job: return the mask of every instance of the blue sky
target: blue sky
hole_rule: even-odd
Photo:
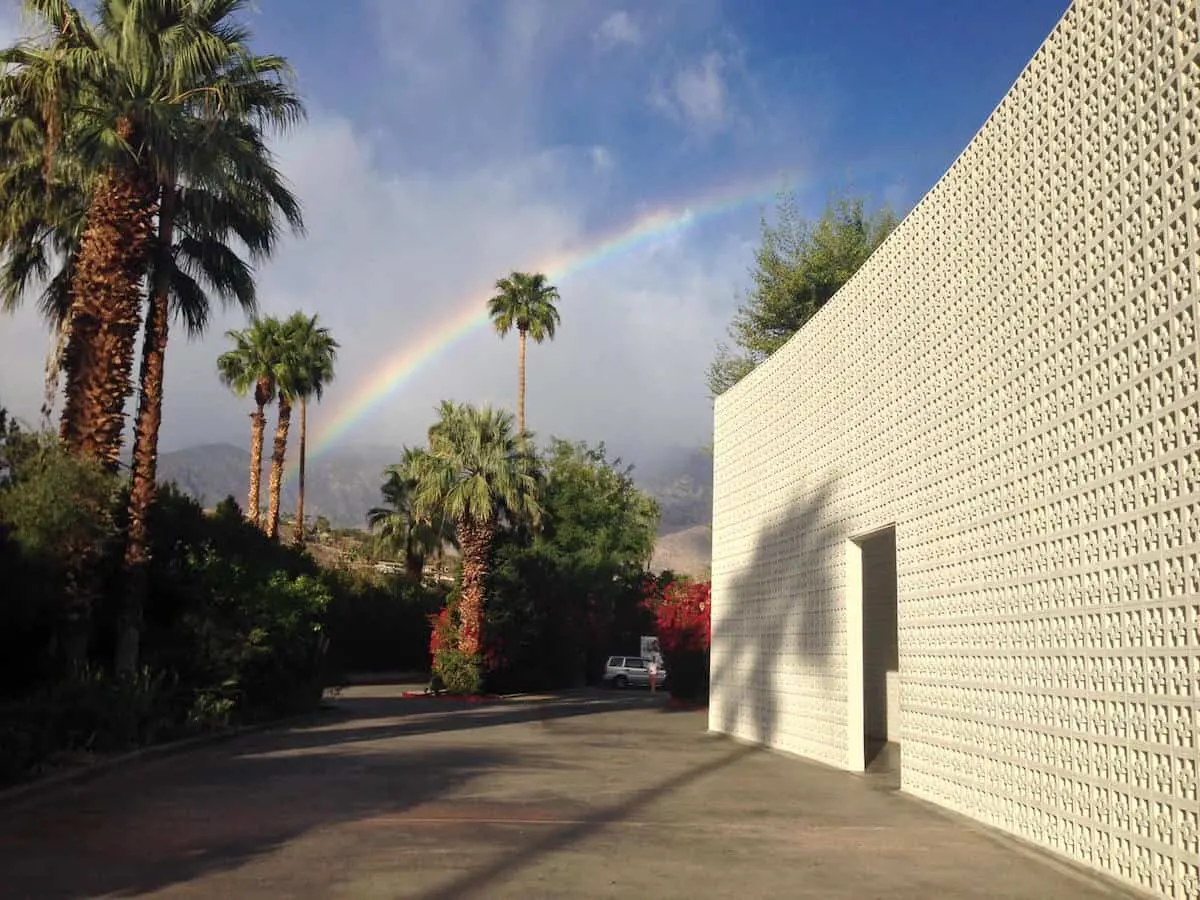
[[[791,181],[811,215],[818,214],[830,192],[849,189],[906,213],[959,154],[1059,18],[1066,0],[805,3],[783,0],[258,0],[251,22],[260,48],[290,57],[311,112],[307,125],[275,146],[306,207],[309,235],[289,245],[260,273],[265,310],[319,312],[345,347],[338,379],[313,417],[318,428],[355,394],[381,362],[487,289],[497,277],[588,241],[649,207],[683,203],[733,184]],[[529,417],[536,431],[614,444],[635,459],[661,445],[704,443],[712,425],[703,374],[747,280],[761,206],[751,204],[564,280],[560,338],[529,353]],[[347,440],[376,444],[418,440],[441,397],[514,405],[516,345],[480,331],[444,353],[379,407]],[[168,359],[165,448],[212,440],[243,442],[246,410],[220,387],[211,371],[225,328],[241,326],[241,314],[228,313],[202,342],[175,345]],[[0,379],[6,404],[29,416],[36,412],[45,339],[31,312],[0,325]],[[10,6],[0,30],[9,39],[18,27]]]
[[[391,128],[399,95],[410,94],[430,100],[418,134],[379,149],[387,161],[448,168],[470,162],[474,140],[461,140],[472,128],[451,106],[434,106],[470,84],[475,95],[462,113],[495,103],[481,128],[503,145],[520,140],[524,150],[602,146],[625,161],[615,190],[605,201],[620,204],[651,196],[681,197],[704,185],[807,166],[820,184],[811,191],[818,208],[825,189],[853,188],[908,208],[933,183],[974,132],[1066,8],[1064,0],[964,0],[906,4],[876,0],[828,4],[770,0],[741,3],[694,0],[507,2],[448,0],[459,15],[428,14],[441,0],[382,0],[336,3],[319,0],[260,0],[257,29],[270,46],[294,59],[308,97],[370,128]],[[404,36],[389,46],[387,32],[404,32],[414,19],[427,23],[411,40],[432,36],[478,55],[465,65],[455,52],[446,57],[463,79],[440,90],[405,85],[417,66],[406,65]],[[671,115],[651,97],[656,85],[670,95],[673,77],[694,85],[693,106]],[[718,84],[726,123],[702,124],[705,90]],[[491,80],[495,68],[511,71],[513,58],[527,52],[537,60],[512,83],[512,74]],[[537,29],[527,49],[511,36],[523,26]],[[696,134],[680,134],[691,109]],[[523,88],[515,105],[509,89]]]

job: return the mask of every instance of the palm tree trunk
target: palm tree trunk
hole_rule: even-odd
[[[259,525],[261,516],[260,499],[262,457],[266,423],[265,408],[269,398],[268,385],[261,381],[255,387],[256,411],[250,415],[251,425],[250,464],[247,509],[247,517],[252,524]]]
[[[275,435],[269,486],[269,497],[267,535],[274,540],[278,535],[282,481],[292,406],[290,401],[281,394],[279,400],[278,420]]]
[[[526,333],[525,329],[519,329],[518,393],[518,435],[525,435],[525,405],[526,383]]]
[[[149,582],[150,540],[148,519],[156,494],[157,459],[158,440],[162,419],[165,355],[169,335],[170,301],[170,261],[173,244],[174,186],[173,181],[163,187],[157,242],[158,262],[147,312],[140,379],[140,396],[136,419],[124,565],[126,584],[125,602],[118,618],[115,663],[118,674],[132,674],[137,668],[142,617]]]
[[[94,544],[75,542],[74,546],[63,547],[64,557],[69,560],[64,575],[63,591],[65,604],[61,643],[62,658],[68,672],[80,673],[87,666],[91,636],[92,612],[100,598],[100,579],[96,576],[102,553],[99,547]]]
[[[299,401],[300,419],[298,473],[298,497],[296,521],[293,537],[294,544],[298,547],[304,547],[304,512],[305,490],[306,440],[306,421],[307,397],[301,396]]]
[[[87,225],[82,236],[71,288],[70,333],[64,357],[66,373],[66,395],[60,433],[69,450],[100,461],[113,470],[118,466],[125,424],[124,406],[132,390],[131,378],[137,333],[141,323],[142,282],[152,245],[156,207],[156,184],[132,165],[123,171],[112,171],[101,178],[90,201]],[[133,143],[133,123],[123,122],[116,128],[121,137]]]
[[[486,581],[493,534],[492,523],[461,521],[457,527],[462,554],[462,587],[459,611],[461,624],[459,643],[459,649],[465,654],[476,657],[481,651]]]
[[[423,575],[425,563],[425,558],[422,554],[410,551],[406,551],[405,558],[405,566],[407,575],[416,582],[420,582]]]

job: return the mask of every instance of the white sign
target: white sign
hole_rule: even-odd
[[[640,640],[641,644],[640,655],[644,658],[654,661],[660,665],[663,663],[663,659],[658,639],[655,635],[642,635]]]

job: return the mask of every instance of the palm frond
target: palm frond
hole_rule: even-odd
[[[557,288],[549,284],[546,276],[541,273],[526,273],[514,271],[508,276],[497,281],[495,285],[496,293],[488,302],[488,311],[497,332],[502,336],[514,329],[530,337],[537,342],[554,338],[560,318],[556,305],[560,298]]]

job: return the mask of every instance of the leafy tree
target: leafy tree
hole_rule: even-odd
[[[413,462],[422,451],[405,447],[402,462],[388,468],[381,490],[385,506],[371,508],[367,515],[368,524],[388,549],[403,553],[407,575],[419,583],[423,573],[427,557],[441,552],[446,545],[455,545],[454,522],[439,513],[423,517],[416,514],[414,498],[417,482],[413,474]]]
[[[658,504],[634,485],[631,468],[609,458],[605,447],[554,439],[544,455],[545,480],[541,502],[543,509],[539,529],[507,528],[498,535],[489,587],[488,633],[500,646],[496,655],[503,670],[491,674],[512,689],[553,687],[576,682],[616,646],[633,646],[650,618],[640,607],[642,574],[653,552],[659,521]]]
[[[535,542],[561,564],[577,569],[602,570],[601,577],[610,577],[619,571],[641,570],[649,564],[655,545],[660,513],[656,501],[639,490],[633,482],[632,467],[623,467],[620,460],[609,460],[604,443],[593,448],[584,443],[553,439],[547,456],[543,527]]]
[[[508,277],[498,280],[495,286],[498,293],[489,300],[488,308],[495,330],[502,337],[515,327],[519,337],[517,426],[519,435],[525,434],[526,351],[526,337],[532,337],[537,344],[554,337],[560,318],[556,305],[560,298],[557,288],[549,284],[545,275],[540,273],[532,274],[513,271]]]
[[[784,196],[779,200],[777,224],[771,225],[764,219],[761,225],[762,242],[755,254],[755,264],[751,271],[753,286],[735,313],[729,333],[736,350],[722,343],[708,371],[708,387],[713,398],[725,392],[783,345],[845,284],[895,227],[897,220],[887,208],[867,216],[862,199],[843,199],[830,203],[814,225],[803,218],[794,197]]]
[[[336,354],[339,345],[332,337],[328,329],[318,325],[318,317],[296,312],[284,325],[288,343],[297,360],[296,366],[299,380],[295,388],[300,410],[299,461],[298,474],[298,504],[293,539],[298,546],[304,545],[304,514],[307,425],[307,405],[309,398],[321,399],[324,389],[333,379]]]
[[[485,590],[492,548],[499,524],[505,520],[537,521],[540,516],[538,462],[524,437],[513,434],[511,413],[445,401],[439,406],[439,418],[428,432],[428,449],[413,455],[411,472],[415,481],[414,510],[417,517],[443,517],[453,521],[462,556],[460,652],[471,659],[480,654]]]
[[[247,516],[252,523],[259,524],[261,512],[260,487],[263,447],[266,421],[265,408],[274,398],[277,392],[277,373],[282,352],[281,345],[280,321],[272,317],[262,318],[255,317],[247,328],[239,331],[229,331],[225,334],[234,344],[234,348],[220,355],[216,363],[222,382],[240,398],[253,391],[255,410],[251,415],[250,459]]]

